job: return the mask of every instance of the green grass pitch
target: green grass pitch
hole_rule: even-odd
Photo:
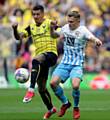
[[[27,89],[22,89],[18,88],[20,89],[0,89],[0,120],[43,120],[43,116],[44,114],[47,110],[42,101],[36,89],[36,95],[30,103],[22,103],[22,99],[25,94],[26,90]],[[81,90],[80,108],[81,112],[81,116],[80,120],[110,120],[110,90]],[[48,120],[73,120],[72,115],[72,107],[71,107],[62,118],[57,117],[57,114],[55,114]],[[48,90],[51,92],[53,103],[53,104],[57,107],[58,111],[61,105],[60,101],[56,98],[51,90],[51,89]],[[72,102],[71,91],[71,89],[64,89],[66,95],[67,95],[71,102]]]

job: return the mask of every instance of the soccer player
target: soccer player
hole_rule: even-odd
[[[35,50],[35,56],[32,61],[32,62],[31,81],[30,86],[23,100],[23,102],[27,102],[31,101],[32,97],[34,97],[35,93],[34,90],[36,82],[37,82],[38,88],[39,93],[42,99],[48,110],[48,112],[44,115],[44,119],[45,119],[49,118],[52,114],[56,112],[56,108],[53,105],[51,99],[51,97],[46,87],[46,84],[48,76],[49,69],[50,67],[55,65],[57,60],[57,50],[56,39],[54,39],[51,37],[50,30],[51,30],[50,27],[52,23],[54,23],[55,22],[48,19],[45,19],[44,15],[45,15],[44,11],[44,7],[40,5],[35,5],[32,9],[32,13],[35,23],[33,23],[31,24],[20,33],[18,32],[17,27],[18,26],[15,22],[12,26],[14,33],[15,38],[18,40],[23,40],[24,37],[32,37],[33,43],[36,49]]]
[[[54,72],[53,71],[52,79],[50,83],[51,87],[53,90],[55,94],[62,103],[62,105],[58,114],[59,117],[62,117],[65,113],[67,109],[71,107],[71,104],[68,99],[64,94],[62,87],[59,84],[60,82],[63,83],[69,78],[71,79],[72,89],[72,97],[74,98],[73,105],[73,118],[75,119],[79,119],[80,117],[79,101],[80,99],[80,89],[79,89],[81,81],[82,81],[83,71],[84,56],[85,52],[84,51],[87,41],[92,41],[98,46],[102,45],[102,42],[97,38],[84,26],[80,26],[80,13],[77,11],[69,11],[67,17],[67,21],[68,23],[63,26],[59,32],[54,30],[54,25],[51,26],[51,33],[52,37],[58,37],[60,36],[64,41],[64,54],[60,63],[56,68]]]

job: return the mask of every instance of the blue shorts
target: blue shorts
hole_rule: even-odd
[[[56,67],[55,71],[54,71],[52,76],[59,76],[63,83],[64,82],[69,78],[72,79],[74,78],[78,78],[82,80],[83,73],[83,69],[82,66],[76,65],[70,65],[61,63]]]

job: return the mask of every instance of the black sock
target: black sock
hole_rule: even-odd
[[[38,73],[38,71],[32,71],[31,74],[31,81],[30,88],[35,88],[36,80]]]
[[[49,92],[46,90],[47,91],[39,92],[42,99],[48,110],[50,110],[54,107],[53,106],[51,102],[51,98]]]
[[[37,60],[33,60],[32,62],[32,66],[31,77],[31,81],[30,88],[33,88],[34,90],[36,82],[38,78],[40,71],[40,64]]]
[[[49,100],[52,105],[51,97],[50,94],[46,88],[46,91],[45,92],[48,97]]]

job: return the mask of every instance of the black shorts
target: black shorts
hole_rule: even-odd
[[[51,52],[45,52],[47,53],[43,53],[45,57],[45,60],[43,62],[46,64],[43,66],[48,65],[46,66],[51,67],[55,65],[57,61],[57,55],[55,53]]]

